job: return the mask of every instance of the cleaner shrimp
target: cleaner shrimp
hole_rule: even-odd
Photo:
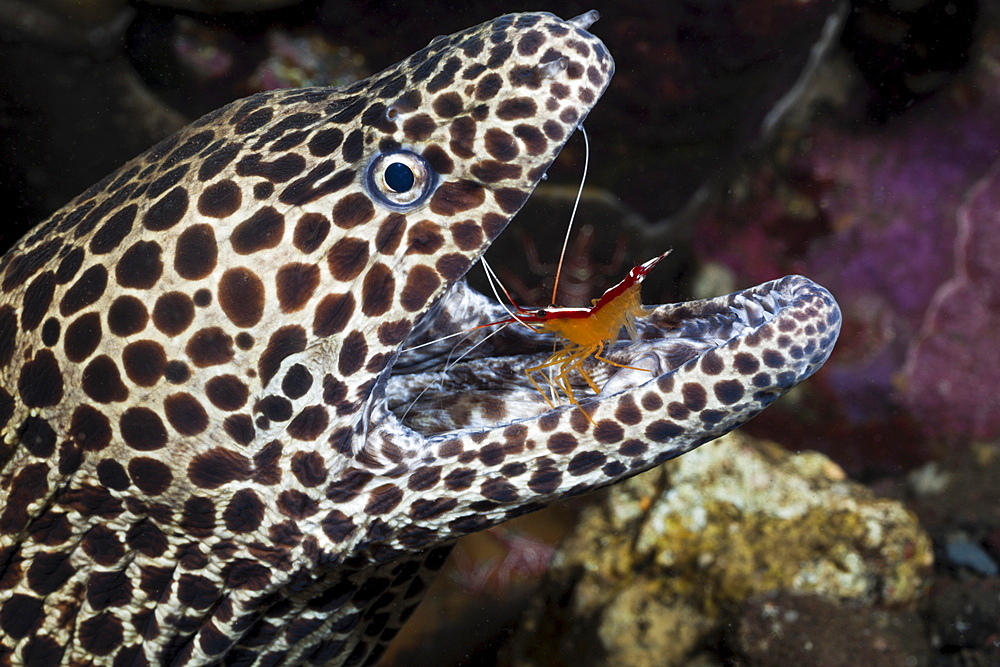
[[[574,370],[583,378],[595,393],[600,393],[599,388],[582,364],[590,357],[617,367],[634,370],[648,370],[618,363],[602,355],[606,345],[617,339],[623,327],[634,341],[639,339],[635,321],[644,314],[640,296],[641,284],[653,267],[669,254],[670,250],[632,268],[623,280],[609,289],[588,308],[567,308],[552,306],[546,308],[526,309],[515,304],[510,317],[483,326],[522,324],[539,333],[551,333],[562,346],[554,350],[551,356],[542,363],[525,369],[527,377],[552,408],[556,406],[532,374],[549,369],[558,369],[555,374],[543,374],[552,389],[563,393],[570,402],[580,408],[589,419],[589,415],[576,400],[569,377]]]
[[[556,344],[563,342],[544,363],[524,369],[527,377],[552,408],[556,406],[532,375],[550,369],[558,368],[555,374],[543,373],[554,393],[560,391],[592,421],[589,414],[577,402],[571,386],[570,375],[575,369],[596,394],[600,391],[593,379],[583,367],[584,362],[591,357],[617,367],[633,370],[648,370],[620,364],[602,356],[605,346],[616,339],[624,327],[634,341],[639,338],[634,320],[644,314],[640,296],[641,283],[652,268],[669,254],[670,250],[633,268],[623,280],[609,289],[600,297],[593,300],[591,308],[564,308],[553,305],[546,308],[526,309],[515,304],[506,289],[503,290],[516,311],[509,311],[510,317],[490,324],[499,325],[519,323],[541,333],[554,334]],[[566,252],[589,168],[589,140],[582,124],[579,128],[584,140],[585,150],[583,174],[567,228],[558,263],[550,302],[555,303]],[[491,282],[499,280],[483,258],[483,263]]]

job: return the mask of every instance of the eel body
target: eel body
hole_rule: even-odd
[[[510,328],[455,365],[449,365],[453,343],[416,344],[503,316],[499,306],[465,287],[462,277],[516,213],[573,131],[604,92],[615,68],[606,47],[588,31],[595,12],[565,22],[548,13],[509,15],[444,38],[367,80],[342,88],[312,88],[259,93],[209,114],[125,165],[32,230],[0,263],[0,665],[347,665],[374,663],[415,605],[455,539],[556,501],[620,481],[737,427],[824,363],[837,337],[840,314],[830,293],[804,278],[792,276],[718,299],[655,307],[640,322],[640,341],[615,343],[606,354],[649,371],[594,367],[604,390],[576,394],[592,420],[570,405],[549,410],[520,372],[551,347],[550,338]]]

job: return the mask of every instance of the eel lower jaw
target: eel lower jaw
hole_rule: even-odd
[[[563,391],[557,391],[544,370],[529,375],[525,371],[546,361],[556,345],[551,335],[540,334],[523,326],[481,326],[508,316],[502,306],[461,283],[456,284],[421,321],[404,345],[385,385],[386,406],[403,424],[424,436],[467,430],[489,430],[516,421],[533,418],[551,410],[575,409]],[[711,299],[651,307],[638,322],[639,340],[620,339],[606,347],[603,355],[625,369],[589,357],[582,367],[601,391],[596,394],[577,371],[568,373],[574,399],[583,406],[623,392],[639,392],[639,387],[681,368],[692,369],[713,349],[725,358],[725,350],[747,340],[779,338],[776,328],[791,332],[790,323],[812,333],[809,341],[804,333],[790,344],[784,367],[767,368],[769,381],[754,386],[765,404],[814,372],[828,356],[839,331],[839,309],[828,291],[800,276],[791,276],[728,295]],[[761,356],[768,344],[761,343]]]

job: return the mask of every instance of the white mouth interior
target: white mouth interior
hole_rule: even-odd
[[[424,435],[479,428],[492,428],[507,422],[535,417],[555,407],[571,403],[550,379],[559,371],[554,368],[536,372],[533,377],[546,394],[543,398],[524,371],[545,362],[562,343],[519,324],[474,328],[509,316],[499,304],[459,282],[421,320],[403,346],[386,385],[386,406],[407,426]],[[716,299],[655,307],[637,321],[639,341],[621,338],[605,347],[604,356],[629,368],[620,368],[589,357],[582,366],[602,391],[596,394],[577,371],[568,375],[576,402],[582,403],[637,387],[737,337],[744,336],[771,320],[788,303],[788,296],[774,290],[759,294],[752,290]]]

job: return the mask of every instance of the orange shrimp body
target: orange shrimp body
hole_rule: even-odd
[[[643,314],[640,298],[640,285],[636,283],[625,290],[619,297],[598,307],[598,300],[594,300],[594,306],[586,317],[563,316],[555,309],[544,311],[548,316],[535,328],[540,331],[553,333],[576,345],[586,347],[601,346],[605,342],[617,338],[618,334],[623,326],[627,327],[631,335],[636,337],[634,319]]]
[[[539,332],[551,333],[564,342],[563,348],[557,350],[542,364],[525,369],[527,377],[552,406],[551,402],[532,374],[553,367],[558,367],[558,372],[545,378],[553,389],[561,390],[571,403],[580,407],[573,394],[569,375],[576,370],[596,394],[600,390],[582,365],[591,356],[612,365],[623,368],[633,368],[615,362],[601,356],[604,346],[617,338],[622,328],[626,328],[634,341],[639,336],[634,321],[643,314],[640,296],[641,283],[649,271],[670,252],[669,251],[633,268],[622,281],[605,292],[599,299],[595,299],[591,308],[548,308],[531,311],[517,306],[517,314],[494,324],[519,322]]]

